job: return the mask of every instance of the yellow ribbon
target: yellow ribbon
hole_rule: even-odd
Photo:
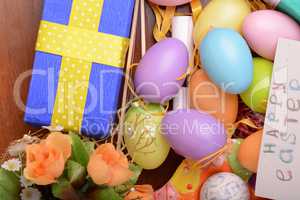
[[[171,25],[171,21],[174,15],[175,15],[176,7],[166,7],[166,9],[164,10],[159,6],[155,4],[151,3],[150,4],[150,5],[154,13],[156,21],[156,23],[153,30],[153,35],[156,41],[159,41],[165,38],[166,38],[166,34],[170,31]]]
[[[253,11],[260,10],[269,9],[273,9],[261,0],[248,0],[249,5],[250,4],[252,12]]]
[[[129,39],[108,34],[98,33],[98,28],[101,17],[104,0],[73,0],[72,9],[68,26],[45,21],[41,22],[36,48],[36,50],[62,56],[61,67],[59,75],[59,79],[56,98],[52,116],[52,125],[56,126],[59,125],[63,126],[65,130],[80,132],[81,126],[89,85],[89,79],[92,67],[92,63],[98,63],[120,68],[124,66],[125,58],[129,43]]]
[[[259,130],[263,128],[261,128],[257,127],[251,119],[245,118],[243,119],[242,119],[238,121],[233,124],[232,125],[231,127],[227,128],[228,138],[231,138],[233,135],[235,131],[241,123],[242,124],[243,124],[255,129]]]
[[[128,47],[128,39],[113,35],[96,32],[97,30],[92,31],[92,30],[85,29],[69,26],[54,23],[45,21],[41,21],[38,40],[37,39],[36,50],[45,52],[66,57],[73,58],[86,61],[91,62],[99,63],[122,68],[124,66],[125,58]]]
[[[200,14],[202,10],[202,5],[200,1],[201,0],[192,0],[190,4],[191,6],[192,13],[194,22],[196,22],[196,21]]]

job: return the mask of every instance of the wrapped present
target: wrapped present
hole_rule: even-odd
[[[91,137],[100,138],[107,136],[111,126],[115,118],[123,75],[123,68],[125,61],[128,48],[131,23],[134,4],[134,0],[45,0],[43,13],[36,45],[35,62],[34,60],[32,76],[25,115],[25,121],[33,125],[40,126],[61,126],[67,131],[79,132]]]

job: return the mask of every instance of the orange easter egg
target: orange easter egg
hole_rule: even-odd
[[[257,171],[259,156],[260,149],[263,131],[264,130],[261,130],[254,133],[249,136],[241,143],[238,155],[238,159],[241,165],[245,168],[252,172],[256,173]]]
[[[238,110],[238,99],[237,95],[231,94],[226,93],[218,87],[210,80],[208,76],[204,70],[200,69],[193,74],[189,83],[189,87],[190,103],[191,107],[208,113],[212,115],[221,121],[226,125],[228,125],[236,121],[237,114]]]

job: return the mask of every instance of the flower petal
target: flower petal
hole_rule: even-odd
[[[114,146],[110,143],[106,143],[101,145],[96,149],[96,153],[99,155],[102,155],[103,161],[104,159],[107,163],[112,164],[116,163],[119,159],[120,158],[120,154],[116,151]]]
[[[134,188],[138,191],[142,193],[149,193],[150,194],[154,192],[153,187],[150,185],[136,185]]]
[[[71,154],[71,140],[69,136],[61,133],[59,132],[53,132],[47,137],[46,141],[46,145],[52,146],[62,151],[65,161],[69,158],[70,158]]]
[[[39,185],[47,185],[55,182],[55,180],[63,173],[65,161],[62,151],[53,146],[47,146],[44,140],[39,144],[28,145],[26,149],[26,167],[24,170],[24,176],[29,180]]]
[[[106,184],[109,180],[110,173],[109,168],[105,161],[103,160],[101,155],[93,154],[90,158],[87,168],[88,173],[94,182],[95,183],[99,185]]]
[[[47,175],[41,176],[37,176],[37,177],[32,174],[30,169],[29,168],[25,168],[24,171],[24,177],[29,180],[33,182],[38,185],[48,185],[56,182],[54,178]]]
[[[124,183],[130,179],[132,177],[133,173],[127,168],[117,165],[113,166],[111,166],[111,171],[112,175],[111,179],[108,184],[110,186],[116,186]]]
[[[56,161],[54,162],[49,162],[48,168],[47,166],[46,169],[46,174],[47,174],[55,178],[57,178],[63,173],[65,164],[64,158],[61,152],[60,155]]]
[[[119,152],[120,156],[120,158],[118,164],[123,167],[128,168],[129,166],[128,160],[127,157],[122,153],[124,152]]]
[[[132,200],[136,199],[145,200],[153,200],[154,198],[154,191],[151,185],[136,185],[134,188],[135,190],[128,193],[126,197],[125,196],[125,200]]]

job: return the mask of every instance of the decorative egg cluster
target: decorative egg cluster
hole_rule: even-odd
[[[186,160],[195,162],[202,167],[207,167],[220,156],[224,157],[230,168],[230,172],[214,174],[207,179],[201,179],[204,183],[196,190],[191,184],[183,188],[194,188],[201,200],[225,199],[232,200],[243,200],[254,199],[253,188],[248,182],[257,171],[260,147],[263,133],[262,129],[257,128],[257,131],[246,138],[231,138],[239,123],[248,123],[244,120],[237,121],[239,98],[255,113],[265,114],[266,110],[272,74],[273,63],[276,53],[276,47],[279,38],[286,38],[300,41],[300,26],[294,19],[283,13],[273,10],[252,10],[247,0],[211,0],[203,9],[194,24],[193,37],[196,51],[195,60],[200,60],[200,68],[191,66],[190,48],[185,45],[189,43],[176,38],[163,39],[150,48],[141,60],[134,75],[135,92],[141,99],[133,103],[127,113],[125,123],[125,143],[130,154],[136,162],[146,169],[154,169],[160,166],[167,157],[170,147],[178,154],[186,158]],[[191,2],[187,0],[151,0],[151,2],[165,6],[174,6]],[[173,98],[187,98],[188,105],[182,108],[173,109],[165,105],[172,105]],[[182,87],[187,87],[187,97],[178,94]]]

